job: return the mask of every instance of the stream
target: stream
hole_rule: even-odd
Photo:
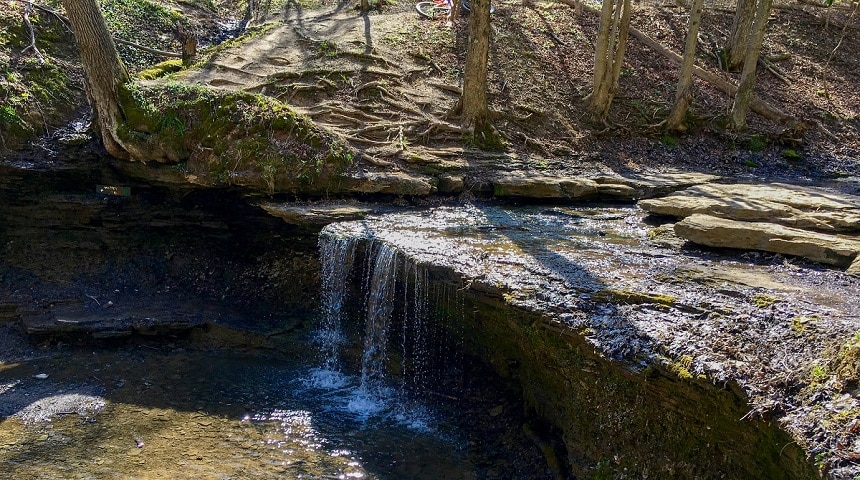
[[[314,363],[288,358],[271,358],[222,350],[204,351],[153,342],[135,343],[115,348],[52,348],[50,356],[15,363],[3,362],[0,372],[0,412],[5,418],[0,426],[0,477],[30,479],[109,478],[369,478],[459,479],[482,478],[541,478],[540,464],[527,444],[517,439],[518,425],[498,395],[486,406],[478,398],[443,402],[423,401],[399,394],[398,402],[385,403],[356,393],[358,377],[345,375],[334,389],[318,385],[314,378]],[[508,445],[497,441],[476,444],[481,429],[488,429],[492,420],[495,438],[507,438]],[[524,449],[524,461],[513,467],[516,449]]]

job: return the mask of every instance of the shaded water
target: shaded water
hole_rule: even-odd
[[[285,358],[271,359],[219,351],[199,351],[148,343],[107,350],[61,348],[55,356],[16,363],[3,363],[0,367],[0,413],[10,417],[0,423],[0,478],[30,479],[107,478],[319,478],[395,478],[436,479],[512,478],[487,474],[488,465],[505,463],[504,444],[477,446],[470,437],[477,432],[464,429],[461,416],[471,407],[456,401],[446,406],[400,396],[404,403],[373,409],[355,403],[360,376],[344,374],[341,389],[322,388],[311,382],[316,362]],[[534,470],[536,454],[516,467]],[[520,424],[511,422],[509,437]],[[492,417],[496,423],[505,417]]]

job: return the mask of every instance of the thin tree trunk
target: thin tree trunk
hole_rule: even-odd
[[[96,0],[62,0],[75,35],[85,73],[88,81],[86,83],[89,97],[91,101],[96,124],[106,150],[113,156],[125,159],[129,158],[129,151],[118,138],[117,129],[124,119],[119,101],[118,88],[129,80],[128,72],[119,57]]]
[[[753,95],[749,108],[763,117],[797,132],[801,132],[805,129],[805,125],[794,117],[763,101]],[[658,53],[678,65],[683,64],[683,57],[642,32],[633,27],[629,27],[629,33],[653,51]],[[737,93],[737,86],[713,72],[694,66],[693,75],[712,85],[732,97]],[[558,0],[559,2],[570,6],[574,8],[581,7],[583,11],[587,12],[592,15],[599,16],[601,11],[575,0]]]
[[[674,106],[667,120],[666,128],[671,131],[682,131],[686,130],[684,119],[693,99],[692,86],[692,76],[695,59],[699,28],[701,21],[703,5],[703,0],[694,0],[691,9],[685,49],[677,86]]]
[[[756,78],[756,70],[769,15],[772,0],[758,0],[753,29],[749,45],[746,52],[740,80],[730,114],[730,128],[737,130],[743,130],[746,126],[746,115],[750,102],[753,97]]]
[[[594,108],[604,103],[603,93],[601,89],[608,66],[609,61],[608,56],[609,40],[612,16],[614,4],[614,0],[603,0],[599,23],[598,34],[595,46],[593,81],[593,86],[592,91],[584,100]]]
[[[595,62],[592,92],[584,99],[591,107],[593,118],[597,121],[605,121],[612,101],[617,90],[618,82],[625,52],[632,8],[630,0],[604,0],[600,15],[600,24],[598,32],[598,37],[595,47]]]
[[[725,63],[721,67],[728,71],[737,71],[742,67],[751,36],[751,29],[756,12],[756,0],[738,0],[736,9],[730,34],[724,49],[722,61]]]
[[[490,0],[473,0],[471,4],[470,29],[465,65],[463,87],[459,108],[462,116],[462,124],[475,131],[483,130],[489,121],[487,93],[487,71],[490,36]]]

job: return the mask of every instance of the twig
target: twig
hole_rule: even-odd
[[[30,5],[35,8],[39,10],[52,15],[65,27],[68,32],[72,32],[71,26],[70,26],[68,18],[51,9],[28,0],[19,0],[23,3]]]

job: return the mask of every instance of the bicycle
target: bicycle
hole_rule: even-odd
[[[438,18],[447,18],[450,14],[451,9],[453,6],[452,0],[424,0],[426,1],[421,1],[416,4],[416,9],[421,16],[431,19]],[[470,11],[470,4],[468,0],[461,0],[461,7],[463,11],[468,12]],[[494,8],[491,4],[490,9],[490,13],[494,13]]]

